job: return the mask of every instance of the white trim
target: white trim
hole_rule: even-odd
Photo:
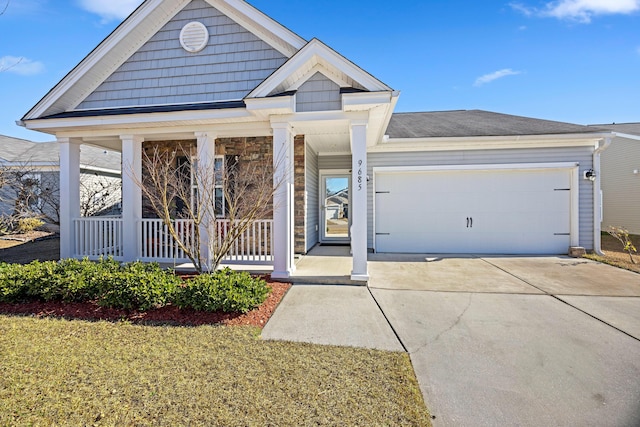
[[[527,169],[531,170],[540,169],[560,169],[573,168],[580,165],[576,162],[560,162],[558,163],[518,163],[494,164],[451,165],[425,166],[410,166],[388,167],[373,167],[373,173],[404,173],[438,171],[458,171],[473,170],[478,171],[489,170],[514,170]]]
[[[524,163],[490,164],[456,165],[424,166],[373,167],[372,171],[374,178],[372,193],[372,202],[373,210],[372,215],[373,221],[372,232],[373,250],[377,252],[376,231],[376,178],[378,174],[399,173],[432,172],[473,171],[516,171],[557,170],[568,169],[571,173],[570,240],[572,246],[579,246],[579,233],[580,229],[579,216],[579,162],[559,162],[557,163]]]
[[[574,147],[584,146],[589,147],[596,147],[603,134],[562,134],[558,135],[550,134],[548,135],[535,135],[480,137],[476,136],[448,138],[414,138],[390,139],[368,148],[368,152],[374,153],[379,152],[411,152],[479,150],[490,149],[531,148]]]
[[[339,78],[334,73],[330,73],[324,65],[317,63],[312,68],[293,84],[287,87],[286,91],[297,90],[312,77],[317,73],[319,73],[340,87],[348,87],[349,83],[346,81]]]
[[[640,135],[636,135],[618,132],[613,132],[616,138],[617,137],[627,139],[636,140],[640,141]]]

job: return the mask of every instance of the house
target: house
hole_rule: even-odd
[[[241,0],[147,0],[22,118],[22,126],[54,135],[60,146],[62,191],[61,250],[62,257],[111,255],[123,260],[168,260],[181,255],[148,253],[145,237],[162,227],[156,220],[143,218],[140,188],[135,183],[142,176],[141,153],[144,147],[188,141],[197,153],[200,164],[210,165],[225,156],[242,155],[258,161],[273,161],[274,176],[282,177],[285,183],[275,196],[273,217],[260,222],[267,245],[237,248],[234,256],[248,260],[264,257],[274,264],[273,278],[289,278],[295,270],[294,254],[306,252],[318,243],[350,243],[353,261],[352,280],[368,280],[367,252],[503,253],[508,254],[567,254],[570,245],[600,251],[600,192],[599,155],[614,134],[594,128],[480,111],[460,111],[393,114],[399,93],[317,39],[305,40]],[[121,151],[124,174],[122,215],[91,228],[78,210],[79,148],[85,144]],[[348,232],[327,233],[331,213],[327,213],[323,201],[334,178],[349,182]],[[240,241],[257,241],[256,235],[248,235]]]
[[[16,204],[25,203],[24,209],[44,217],[47,222],[59,223],[59,201],[60,179],[59,144],[55,142],[38,143],[22,139],[0,135],[0,168],[4,174],[3,186],[0,190],[0,215],[12,215],[16,209]],[[120,153],[87,145],[83,147],[80,157],[80,182],[82,206],[81,212],[85,215],[104,213],[117,213],[120,197],[121,168]]]
[[[618,135],[613,140],[610,147],[602,154],[601,161],[602,177],[601,186],[603,194],[603,224],[604,230],[610,226],[622,227],[628,230],[631,234],[640,235],[640,123],[624,123],[622,124],[612,124],[592,125],[598,128],[613,131]]]

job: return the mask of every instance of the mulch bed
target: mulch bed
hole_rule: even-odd
[[[264,303],[259,307],[247,313],[201,312],[190,309],[180,309],[174,306],[168,306],[143,312],[99,307],[95,302],[77,303],[49,302],[32,302],[16,304],[0,303],[0,313],[7,314],[32,315],[38,317],[55,317],[95,321],[99,320],[116,321],[127,321],[138,324],[166,324],[184,326],[195,326],[208,324],[239,325],[249,325],[262,328],[271,316],[291,285],[286,283],[273,282],[267,278],[268,285],[271,287],[272,291]]]

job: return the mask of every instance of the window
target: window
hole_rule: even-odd
[[[225,165],[224,156],[215,156],[214,161],[214,197],[215,209],[214,211],[217,218],[224,217],[226,212],[226,203],[224,193],[224,170]],[[198,184],[196,176],[194,172],[198,166],[198,159],[193,155],[190,160],[192,166],[190,176],[190,185],[191,205],[194,212],[197,212],[198,192]]]

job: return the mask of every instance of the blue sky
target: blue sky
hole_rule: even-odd
[[[315,2],[304,0],[248,0],[251,4],[306,39],[318,38],[401,93],[396,111],[434,111],[464,109],[478,109],[582,124],[640,122],[640,0],[481,0],[382,1],[374,0],[326,0]],[[141,0],[11,0],[5,12],[0,18],[0,130],[2,134],[40,141],[52,140],[51,136],[27,131],[14,124],[138,5]],[[7,0],[0,0],[1,11]]]

